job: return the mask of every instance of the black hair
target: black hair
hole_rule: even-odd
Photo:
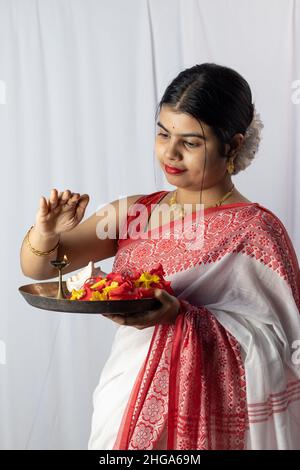
[[[219,142],[219,151],[220,155],[226,157],[225,152],[225,143],[230,144],[232,138],[236,133],[240,133],[244,135],[253,118],[254,110],[254,105],[252,102],[252,95],[250,87],[247,81],[237,72],[231,68],[213,63],[204,63],[195,65],[180,72],[177,76],[167,87],[158,105],[156,113],[156,120],[163,104],[174,107],[174,111],[186,113],[192,116],[200,122],[201,121],[211,127]]]

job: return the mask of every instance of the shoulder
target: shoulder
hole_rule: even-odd
[[[151,193],[145,194],[137,194],[123,197],[113,201],[112,202],[111,204],[119,211],[120,210],[123,212],[124,209],[128,211],[129,207],[134,204],[136,203],[148,205],[149,204],[157,201],[168,191],[162,190]]]
[[[225,212],[225,219],[228,218],[230,229],[239,229],[240,233],[255,229],[262,233],[269,234],[270,236],[287,234],[286,228],[280,219],[270,210],[258,203],[245,204],[247,205],[241,204],[231,208]]]
[[[115,200],[111,201],[109,211],[114,215],[116,223],[117,237],[119,237],[119,232],[121,227],[123,223],[126,219],[128,212],[131,206],[132,206],[138,202],[142,201],[147,196],[143,194],[136,194],[122,197]]]
[[[275,270],[284,277],[289,277],[288,273],[292,271],[297,274],[299,268],[297,256],[292,242],[286,228],[281,220],[272,211],[257,203],[250,207],[247,215],[245,210],[240,212],[239,217],[241,221],[241,244],[243,247],[242,252],[249,254]]]
[[[252,222],[259,230],[263,232],[271,238],[276,238],[289,237],[286,229],[283,223],[277,215],[269,209],[265,207],[258,203],[257,203],[252,206],[253,208],[253,215]]]
[[[239,205],[229,208],[222,213],[222,217],[218,217],[218,212],[212,213],[207,222],[209,233],[215,234],[215,243],[225,243],[233,253],[243,253],[269,265],[278,266],[284,260],[285,264],[292,263],[297,271],[297,257],[292,242],[284,225],[280,219],[272,211],[257,203],[251,203],[253,204]]]
[[[233,208],[228,214],[228,219],[227,223],[229,231],[238,232],[241,238],[259,245],[263,245],[265,241],[272,244],[281,244],[289,239],[288,233],[281,220],[270,210],[258,203],[255,203],[247,205],[243,205]]]
[[[159,201],[159,199],[168,191],[158,191],[148,194],[142,194],[127,196],[114,202],[117,204],[116,211],[117,209],[118,218],[117,216],[118,222],[117,228],[118,238],[119,238],[121,233],[127,228],[128,222],[136,217],[136,210],[138,213],[143,210],[149,211],[149,207]],[[142,209],[137,206],[142,204]],[[130,207],[132,209],[130,212]]]
[[[278,249],[283,250],[291,255],[295,262],[297,263],[297,257],[293,245],[286,227],[285,226],[278,216],[274,214],[271,210],[257,203],[257,218],[259,227],[267,234],[269,238],[272,242],[278,246]]]

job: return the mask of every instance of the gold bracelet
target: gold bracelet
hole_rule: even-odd
[[[30,244],[29,238],[29,234],[32,229],[34,226],[33,224],[28,231],[26,235],[26,241],[30,249],[35,255],[40,256],[44,256],[48,255],[53,252],[58,248],[60,241],[59,239],[55,247],[50,250],[44,252],[36,249]]]

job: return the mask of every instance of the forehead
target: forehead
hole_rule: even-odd
[[[195,132],[202,133],[202,129],[200,124],[197,119],[190,115],[189,114],[177,111],[172,107],[166,105],[162,105],[157,121],[164,125],[170,132],[179,133],[184,133]],[[201,121],[206,136],[211,134],[210,127]]]

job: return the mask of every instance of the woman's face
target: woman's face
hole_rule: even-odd
[[[194,190],[199,190],[201,189],[205,157],[205,142],[206,146],[207,155],[205,172],[203,184],[203,189],[209,188],[217,184],[229,174],[226,171],[227,159],[219,155],[218,148],[218,141],[211,128],[202,122],[205,137],[198,121],[190,115],[180,112],[175,112],[173,107],[162,105],[156,126],[155,152],[161,167],[164,172],[169,183],[178,187]],[[186,170],[184,172],[173,174],[167,171],[168,167]],[[182,134],[197,134],[197,136],[187,135]]]

